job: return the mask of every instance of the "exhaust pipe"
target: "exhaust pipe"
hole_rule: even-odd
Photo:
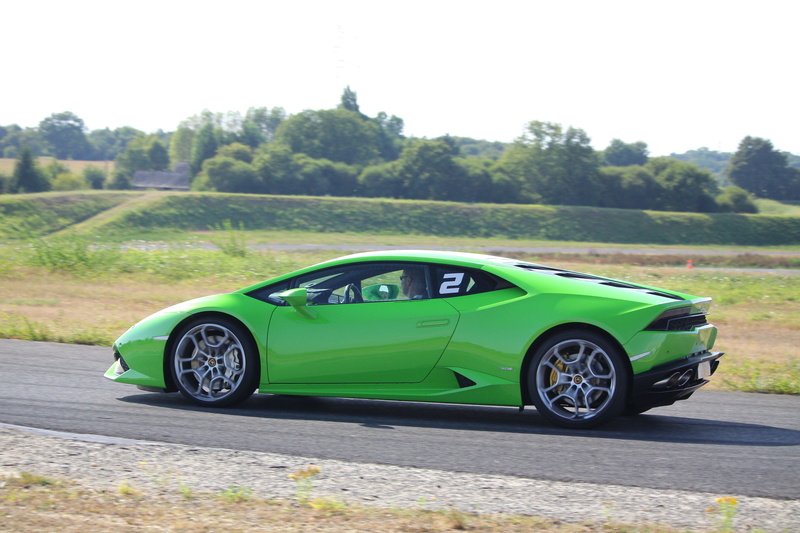
[[[675,386],[678,381],[681,377],[680,372],[675,372],[667,378],[653,384],[653,388],[662,389],[669,389]]]
[[[673,373],[669,377],[652,384],[652,389],[671,389],[677,387],[682,387],[691,381],[694,375],[694,369],[687,369],[683,373],[677,372]]]
[[[681,387],[685,385],[692,379],[694,371],[690,369],[684,372],[677,381],[676,386]]]

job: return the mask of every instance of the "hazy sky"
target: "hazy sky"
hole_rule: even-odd
[[[533,119],[584,129],[597,149],[605,148],[612,139],[647,142],[653,156],[703,147],[732,152],[746,135],[769,138],[777,149],[800,154],[798,26],[800,1],[592,0],[395,1],[147,0],[29,0],[0,2],[0,56],[4,74],[0,80],[0,125],[34,126],[54,112],[71,111],[84,120],[88,129],[129,126],[146,131],[174,130],[180,121],[204,110],[245,112],[250,107],[283,107],[288,113],[336,107],[346,84],[357,92],[361,111],[371,116],[381,111],[404,118],[406,135],[432,138],[445,134],[512,142]]]

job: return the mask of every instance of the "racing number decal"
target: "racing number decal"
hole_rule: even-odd
[[[439,294],[457,294],[464,277],[464,273],[447,273],[449,274],[444,274],[442,283],[439,290]]]

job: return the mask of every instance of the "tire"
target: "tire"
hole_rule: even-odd
[[[528,385],[531,398],[538,412],[549,422],[562,427],[574,429],[587,429],[606,423],[620,414],[626,405],[629,382],[627,364],[619,350],[603,337],[590,331],[575,329],[556,334],[539,347],[532,357],[528,372]]]
[[[174,381],[178,389],[184,397],[199,405],[221,407],[237,404],[250,397],[257,387],[259,374],[259,360],[256,347],[249,333],[233,321],[222,318],[211,317],[192,321],[180,330],[173,345],[170,365]]]
[[[639,407],[631,405],[625,407],[621,414],[624,416],[635,416],[649,411],[652,407]]]

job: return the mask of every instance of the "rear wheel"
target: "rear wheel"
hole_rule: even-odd
[[[186,325],[178,335],[171,356],[171,366],[174,380],[180,392],[187,398],[198,404],[210,406],[229,406],[240,402],[250,397],[256,388],[259,373],[257,350],[250,336],[242,327],[230,320],[219,318],[208,318],[194,321]]]
[[[532,389],[530,395],[538,412],[550,422],[563,427],[580,429],[595,427],[607,422],[621,413],[625,406],[628,387],[628,374],[620,351],[604,338],[592,332],[577,329],[563,332],[552,337],[535,351],[529,368],[528,383]]]

